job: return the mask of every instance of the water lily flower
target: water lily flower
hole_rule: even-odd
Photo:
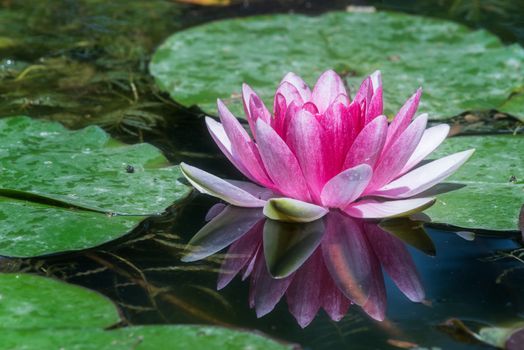
[[[423,210],[434,203],[434,197],[423,196],[424,192],[451,175],[471,156],[474,150],[458,152],[419,166],[422,161],[444,141],[450,126],[443,124],[426,129],[428,116],[424,114],[414,118],[421,96],[420,88],[410,97],[390,123],[383,114],[382,81],[378,71],[365,79],[351,101],[342,80],[334,71],[329,70],[321,75],[312,91],[302,79],[293,73],[288,73],[277,88],[271,113],[254,91],[244,83],[242,90],[243,104],[251,135],[244,128],[222,101],[218,100],[220,123],[209,117],[205,119],[210,133],[220,149],[236,168],[253,183],[221,179],[204,171],[183,163],[181,169],[188,180],[199,191],[219,198],[233,205],[243,207],[263,207],[264,214],[271,219],[292,222],[309,222],[324,216],[331,209],[337,209],[352,217],[374,219],[408,215]]]

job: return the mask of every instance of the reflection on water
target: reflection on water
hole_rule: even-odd
[[[411,255],[401,240],[379,227],[378,223],[351,218],[337,211],[332,211],[322,219],[309,223],[285,223],[264,218],[261,208],[250,209],[227,206],[199,231],[189,244],[190,251],[182,260],[193,261],[205,258],[231,244],[221,265],[217,286],[221,290],[239,273],[243,279],[250,278],[249,304],[260,318],[272,311],[280,300],[285,295],[289,309],[301,327],[309,326],[321,307],[333,321],[341,321],[351,304],[358,305],[372,318],[380,321],[384,320],[386,312],[386,293],[382,270],[384,270],[406,297],[415,302],[423,301],[424,292]],[[404,225],[403,237],[410,237],[421,232],[409,228],[418,226]]]

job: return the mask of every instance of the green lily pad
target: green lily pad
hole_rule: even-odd
[[[68,251],[79,250],[96,246],[121,236],[135,228],[145,218],[141,216],[114,216],[92,211],[55,207],[51,205],[4,197],[0,197],[0,216],[1,220],[0,233],[0,255],[20,257],[29,257]]]
[[[0,338],[0,348],[5,349],[99,349],[124,350],[140,349],[144,350],[171,349],[207,349],[211,348],[222,349],[291,349],[291,347],[256,334],[208,326],[149,326],[129,327],[107,330],[107,328],[121,322],[118,310],[112,302],[99,294],[86,289],[43,277],[24,274],[0,274],[0,330],[2,334]]]
[[[522,111],[524,107],[524,91],[511,96],[511,97],[508,101],[504,103],[503,107],[501,109],[505,112],[515,116],[518,118],[522,121],[524,121],[523,115]]]
[[[439,195],[435,205],[428,209],[425,213],[431,217],[433,222],[442,223],[470,229],[509,230],[517,230],[520,209],[524,202],[524,175],[522,171],[524,167],[524,137],[520,135],[508,136],[466,136],[447,139],[433,155],[435,158],[470,148],[475,148],[476,152],[464,166],[445,182],[467,185],[460,189]]]
[[[291,350],[292,346],[281,344],[275,341],[256,334],[243,331],[237,331],[216,327],[179,325],[175,326],[139,326],[107,331],[97,329],[89,330],[22,330],[4,332],[0,342],[0,347],[7,349],[19,349],[22,345],[24,350],[60,349],[126,350],[151,350],[174,349],[221,349],[242,350],[246,349],[261,350]]]
[[[69,329],[90,327],[95,328],[106,328],[120,322],[120,316],[113,303],[108,299],[97,293],[84,288],[67,284],[60,281],[28,274],[0,274],[0,327],[2,331],[19,329],[60,328]]]
[[[270,108],[274,92],[279,82],[289,70],[302,76],[308,84],[313,84],[322,71],[333,68],[346,79],[353,94],[363,78],[377,69],[382,70],[386,113],[391,116],[420,85],[425,89],[419,111],[427,112],[435,119],[451,117],[467,110],[505,109],[505,103],[512,93],[524,87],[524,50],[518,45],[504,46],[497,37],[485,31],[473,31],[461,25],[448,21],[388,12],[362,13],[333,12],[316,17],[309,17],[298,15],[273,15],[217,21],[176,33],[157,49],[150,65],[150,70],[160,88],[170,93],[173,98],[186,106],[197,105],[207,112],[214,114],[216,110],[215,102],[217,98],[223,99],[239,117],[243,115],[240,96],[242,81],[250,84]],[[524,104],[512,107],[511,112],[524,119]]]
[[[158,149],[149,144],[125,145],[111,138],[101,129],[95,126],[76,131],[69,131],[59,124],[36,120],[25,117],[0,119],[0,168],[2,175],[0,179],[0,188],[27,192],[63,201],[76,206],[107,212],[130,215],[150,215],[160,213],[175,201],[188,193],[188,188],[176,180],[182,176],[178,167],[170,166],[167,160]]]
[[[181,175],[178,166],[170,166],[160,151],[149,144],[125,145],[112,139],[99,127],[90,127],[76,131],[71,131],[56,123],[35,120],[25,117],[13,117],[0,120],[0,214],[2,221],[0,231],[0,255],[27,257],[88,248],[113,240],[129,232],[148,216],[159,214],[175,202],[185,197],[189,192],[189,188],[177,180]]]

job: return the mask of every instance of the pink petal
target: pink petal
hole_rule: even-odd
[[[362,82],[354,98],[354,102],[365,106],[367,111],[367,106],[369,106],[371,99],[373,95],[373,89],[371,77],[366,77]]]
[[[432,152],[444,141],[448,134],[450,129],[449,125],[445,124],[441,124],[436,126],[426,129],[423,134],[419,143],[413,153],[408,160],[406,164],[400,172],[400,174],[404,174],[410,170]]]
[[[327,217],[327,224],[326,233],[323,241],[321,245],[324,259],[327,268],[336,285],[344,295],[358,305],[363,305],[367,302],[372,282],[371,278],[372,272],[371,261],[373,257],[369,246],[358,224],[352,219],[344,215],[337,212],[331,212]]]
[[[202,170],[181,162],[180,166],[182,173],[186,178],[198,191],[221,199],[231,204],[242,207],[262,207],[265,205],[266,201],[258,199],[248,192],[241,189],[228,182]]]
[[[220,123],[209,117],[205,117],[205,121],[208,129],[212,137],[222,152],[228,159],[241,173],[252,181],[257,183],[257,181],[249,172],[237,155],[237,157],[233,156],[231,147],[231,143],[225,132],[224,128]]]
[[[258,142],[261,157],[271,179],[279,191],[286,196],[306,201],[310,201],[310,197],[307,185],[297,160],[286,144],[274,130],[267,124],[261,120],[257,120],[257,126]]]
[[[334,105],[335,104],[341,104],[346,107],[348,107],[350,103],[349,98],[345,93],[343,94],[339,94],[333,101],[330,106]]]
[[[293,280],[294,274],[288,277],[281,279],[276,279],[272,278],[267,270],[266,264],[264,260],[264,255],[260,254],[256,261],[253,273],[251,277],[253,284],[249,287],[252,291],[254,288],[254,304],[256,313],[259,318],[271,312],[282,297]]]
[[[365,193],[369,193],[382,187],[398,176],[398,175],[417,146],[418,145],[427,123],[427,115],[421,115],[413,121],[409,127],[403,132],[401,136],[394,141],[388,148],[384,148],[382,154],[377,163],[374,170],[373,178]]]
[[[259,254],[263,254],[262,249],[262,243],[258,243],[256,248],[255,251],[254,255],[250,258],[247,264],[246,266],[245,264],[244,270],[242,276],[242,281],[243,281],[249,277],[253,271],[255,264]],[[251,302],[251,292],[250,294],[250,305],[254,305],[254,298]]]
[[[316,105],[312,102],[308,102],[303,105],[302,104],[302,109],[306,111],[307,111],[313,115],[315,115],[319,113],[319,111]]]
[[[399,239],[382,230],[377,224],[365,224],[365,228],[366,234],[377,256],[381,262],[383,268],[401,291],[413,302],[419,302],[423,300],[425,296],[424,290],[421,281],[410,253]]]
[[[286,82],[288,82],[294,86],[300,94],[304,103],[311,99],[311,91],[308,85],[297,75],[294,73],[290,72],[286,74],[281,83]]]
[[[352,141],[355,133],[354,126],[351,122],[351,117],[350,112],[344,104],[336,102],[329,107],[323,115],[318,115],[317,119],[321,125],[320,132],[323,153],[329,155],[329,161],[324,164],[325,170],[325,176],[327,180],[339,173],[342,169],[345,158]]]
[[[257,279],[258,269],[260,265],[259,261],[261,258],[264,263],[263,251],[262,253],[261,243],[254,256],[249,262],[245,269],[244,274],[242,280],[244,280],[251,275],[250,282],[249,293],[248,300],[250,309],[255,307],[255,298]]]
[[[289,127],[289,126],[291,122],[297,114],[298,112],[301,108],[296,105],[296,104],[292,102],[293,103],[289,104],[286,110],[285,117],[281,127],[281,130],[277,132],[286,143],[287,143],[287,135]]]
[[[221,266],[218,278],[217,285],[218,290],[222,289],[230,283],[231,281],[250,260],[254,257],[262,239],[262,231],[264,223],[264,219],[251,228],[251,230],[231,245]]]
[[[447,178],[452,174],[470,158],[475,150],[471,149],[444,157],[419,167],[391,182],[379,190],[373,192],[373,195],[389,198],[406,198],[414,196],[432,187]]]
[[[349,140],[349,145],[352,145],[356,137],[362,130],[365,126],[363,118],[364,118],[365,112],[360,104],[355,101],[352,101],[346,110],[346,117],[345,119],[350,126],[351,130],[351,134],[347,136]]]
[[[185,262],[191,262],[203,259],[223,249],[240,238],[260,222],[264,221],[259,210],[229,206],[198,231],[191,239],[187,246],[188,252],[180,259]]]
[[[326,271],[323,265],[321,250],[317,250],[304,264],[295,274],[293,281],[287,290],[286,294],[289,310],[302,328],[308,326],[315,317],[321,305],[321,301],[320,297],[322,289],[326,287],[323,284],[323,277],[322,273]]]
[[[370,122],[378,116],[383,114],[382,85],[380,73],[379,71],[375,71],[372,75],[366,78],[361,85],[355,96],[354,101],[363,107],[363,123],[364,125]]]
[[[277,94],[281,94],[285,99],[288,105],[292,102],[293,102],[298,105],[302,105],[304,102],[301,95],[295,86],[288,82],[285,81],[280,84],[275,93],[275,95]]]
[[[383,114],[383,91],[381,78],[380,71],[375,71],[370,77],[372,84],[373,94],[371,98],[367,107],[366,120],[366,124],[375,118]]]
[[[287,133],[287,143],[296,156],[306,180],[311,193],[314,198],[315,202],[319,202],[320,193],[326,180],[325,167],[329,160],[323,158],[324,153],[322,149],[321,136],[322,129],[320,124],[312,114],[304,110],[300,110],[297,114],[291,121]]]
[[[376,118],[365,126],[355,139],[355,140],[348,151],[344,163],[344,168],[351,168],[360,164],[367,164],[372,167],[374,166],[380,155],[387,135],[387,120],[385,116],[381,116]]]
[[[373,94],[377,93],[377,92],[382,86],[382,81],[381,74],[380,70],[377,70],[374,72],[369,76],[371,80]]]
[[[254,137],[256,140],[256,120],[261,117],[265,122],[269,122],[271,118],[270,114],[263,102],[253,90],[250,86],[244,83],[242,86],[242,96],[244,111]]]
[[[331,277],[324,264],[323,271],[322,273],[323,279],[321,294],[320,298],[321,298],[322,307],[333,321],[340,321],[346,314],[349,307],[351,303],[349,299],[343,294],[335,284],[332,277]]]
[[[387,303],[386,296],[386,291],[382,272],[380,264],[375,254],[373,252],[371,260],[371,284],[369,293],[369,297],[366,303],[362,305],[362,309],[371,317],[376,320],[381,321],[385,320],[386,304]]]
[[[251,139],[246,131],[235,117],[234,117],[220,99],[217,103],[220,118],[225,131],[231,143],[231,148],[233,156],[234,157],[238,156],[244,166],[257,181],[267,187],[271,187],[272,183],[268,177],[262,164],[256,144]]]
[[[287,102],[283,95],[279,93],[275,94],[274,109],[274,116],[271,120],[270,126],[282,137],[285,137],[284,129],[284,125],[287,112],[288,108],[287,106]]]
[[[218,203],[214,205],[207,211],[205,218],[206,223],[207,222],[211,220],[221,213],[227,206],[226,204],[222,203]]]
[[[387,201],[380,201],[372,199],[363,200],[352,204],[343,211],[353,217],[357,218],[372,219],[389,218],[391,217],[406,216],[416,212],[422,211],[430,206],[435,202],[435,198],[415,198],[410,199]]]
[[[311,222],[319,219],[328,213],[330,211],[323,207],[310,203],[290,198],[271,198],[266,203],[263,209],[263,214],[270,219],[279,221],[301,223]]]
[[[333,70],[328,70],[321,75],[318,80],[313,90],[311,100],[317,107],[321,114],[333,103],[337,96],[342,94],[347,95],[346,89],[342,80]]]
[[[406,102],[397,114],[388,129],[388,133],[385,147],[388,147],[401,135],[411,122],[412,119],[418,107],[422,91],[423,90],[419,88]]]
[[[321,194],[321,201],[324,206],[335,208],[344,208],[346,207],[360,196],[365,189],[371,179],[372,173],[372,168],[368,165],[362,164],[346,170],[340,173],[327,182],[323,188]]]
[[[250,95],[249,106],[249,110],[250,114],[255,126],[258,119],[262,119],[264,122],[269,123],[271,118],[271,114],[260,97],[254,93]]]

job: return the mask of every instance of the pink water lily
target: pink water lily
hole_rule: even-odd
[[[456,171],[472,154],[473,149],[457,153],[417,166],[441,144],[448,134],[449,126],[444,124],[426,129],[428,115],[424,114],[414,118],[421,95],[420,88],[410,97],[390,123],[383,114],[382,84],[380,72],[376,72],[364,80],[352,101],[341,79],[334,71],[329,70],[321,75],[312,91],[302,79],[293,73],[288,73],[276,89],[272,114],[253,90],[244,84],[242,90],[244,108],[251,132],[251,136],[222,102],[218,100],[220,123],[208,117],[206,121],[209,132],[221,150],[240,172],[254,183],[221,179],[204,171],[182,163],[181,168],[187,179],[201,192],[209,194],[236,206],[247,207],[263,207],[265,215],[272,219],[296,222],[309,222],[324,216],[331,209],[338,209],[352,217],[374,219],[406,215],[423,210],[434,203],[434,197],[425,197],[423,193]]]

